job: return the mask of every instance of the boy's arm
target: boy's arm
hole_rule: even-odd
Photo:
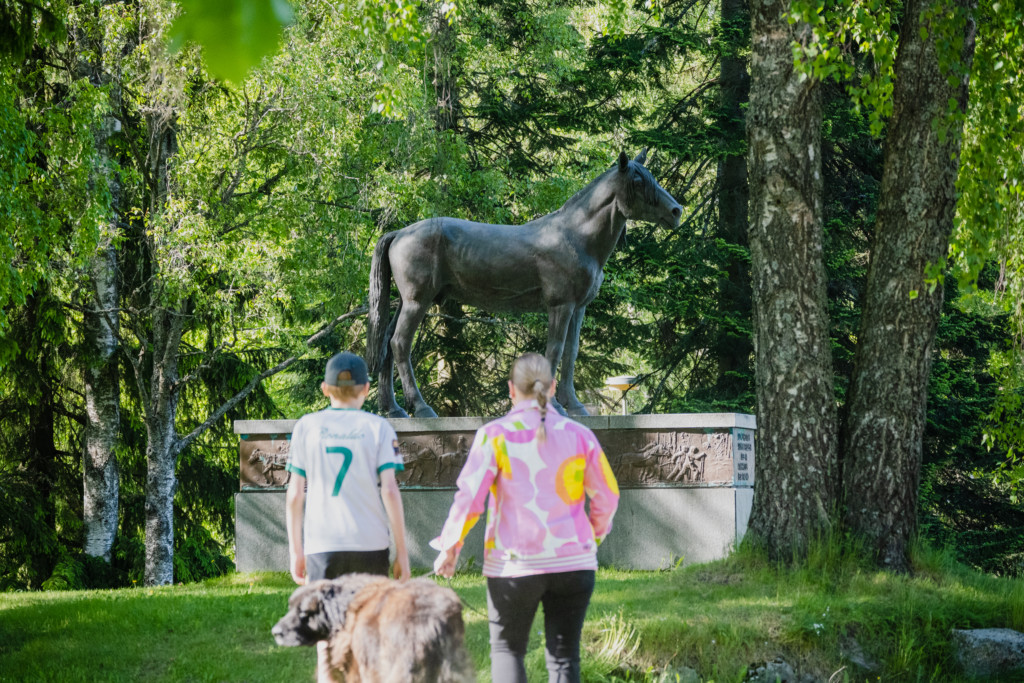
[[[410,579],[411,574],[409,560],[407,551],[404,518],[404,510],[394,469],[389,468],[380,472],[381,494],[383,504],[388,517],[394,539],[396,551],[396,561],[398,568],[395,578],[402,580]]]
[[[286,525],[289,542],[290,571],[293,579],[297,584],[302,585],[306,583],[306,575],[305,558],[303,544],[303,521],[306,495],[305,490],[306,478],[292,470],[286,497]]]

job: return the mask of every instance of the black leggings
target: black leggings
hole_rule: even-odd
[[[488,608],[490,623],[491,665],[493,683],[526,683],[525,659],[531,626],[539,603],[543,605],[545,629],[546,660],[550,683],[580,683],[580,639],[585,616],[595,584],[595,571],[586,570],[512,578],[487,578]]]

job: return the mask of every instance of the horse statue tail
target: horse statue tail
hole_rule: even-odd
[[[381,362],[385,355],[385,345],[391,341],[385,338],[389,323],[391,268],[388,254],[390,247],[398,232],[394,231],[384,234],[378,241],[374,250],[371,263],[367,326],[366,361],[371,378],[379,372]]]

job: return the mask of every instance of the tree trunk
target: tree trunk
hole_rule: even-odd
[[[178,437],[175,427],[176,410],[178,401],[178,353],[184,325],[184,312],[160,306],[155,311],[153,321],[153,358],[148,401],[145,417],[147,436],[147,468],[145,514],[146,557],[145,562],[145,584],[156,585],[173,583],[173,556],[174,538],[173,505],[176,482],[175,468],[178,451]]]
[[[749,196],[745,150],[740,147],[745,135],[742,106],[749,100],[749,80],[745,60],[738,54],[748,43],[749,14],[746,0],[721,0],[721,23],[726,51],[722,56],[720,79],[720,104],[719,127],[723,152],[718,168],[718,203],[719,209],[718,236],[730,244],[748,248],[748,204]],[[718,373],[715,394],[720,400],[736,400],[750,392],[750,360],[753,350],[753,339],[740,325],[751,318],[751,282],[748,261],[735,253],[727,253],[725,268],[727,277],[720,280],[718,296],[720,314],[730,316],[722,325],[716,340]]]
[[[755,4],[752,8],[751,94],[747,120],[750,179],[750,237],[754,315],[758,441],[758,477],[749,529],[751,540],[779,560],[803,557],[811,540],[829,528],[834,505],[834,475],[837,447],[836,415],[826,299],[826,276],[823,259],[820,88],[817,82],[794,70],[792,41],[807,37],[808,25],[788,22],[789,1]]]
[[[44,545],[36,546],[30,556],[31,580],[40,583],[51,575],[58,558],[56,499],[55,491],[59,476],[58,450],[55,441],[55,398],[53,392],[56,375],[51,368],[52,353],[45,351],[39,353],[34,372],[22,380],[23,388],[31,392],[28,413],[28,450],[25,467],[35,488],[34,500],[39,502],[35,514],[41,516],[49,537]],[[51,293],[45,284],[28,298],[26,303],[27,315],[26,328],[32,336],[41,341],[46,335],[40,328],[41,311]],[[27,354],[28,366],[34,365]],[[43,539],[36,537],[37,544]]]
[[[436,3],[430,17],[433,54],[433,82],[435,94],[435,106],[434,110],[435,128],[438,132],[454,131],[457,127],[458,119],[461,114],[458,85],[458,64],[456,56],[457,32],[444,15],[441,3]]]
[[[121,193],[119,178],[109,170],[113,162],[109,143],[111,135],[121,126],[116,119],[108,118],[96,138],[101,167],[110,196],[110,225],[101,237],[100,247],[91,264],[83,332],[86,362],[84,377],[86,420],[83,471],[83,521],[85,528],[84,553],[99,557],[109,562],[118,524],[119,476],[115,450],[119,429],[119,377],[117,356],[119,325],[117,269],[117,257],[114,244]]]
[[[179,391],[179,351],[185,323],[185,307],[181,301],[166,301],[159,274],[152,278],[149,306],[151,324],[149,340],[144,340],[151,350],[147,367],[136,366],[136,373],[148,371],[147,381],[138,380],[144,387],[145,420],[147,435],[147,468],[145,514],[146,558],[145,565],[145,584],[150,585],[173,583],[174,538],[173,507],[176,484],[176,462],[180,444],[175,425]],[[176,114],[170,109],[147,116],[150,139],[151,201],[150,210],[155,216],[163,211],[169,189],[169,163],[176,150]],[[155,256],[152,267],[160,271]]]
[[[942,306],[943,290],[925,283],[927,267],[944,266],[954,218],[962,123],[947,120],[947,103],[954,99],[963,113],[967,104],[967,77],[949,84],[947,72],[940,68],[935,23],[961,20],[956,34],[964,41],[960,58],[967,74],[974,47],[973,22],[966,20],[968,4],[965,0],[910,1],[906,9],[896,67],[893,118],[888,132],[880,198],[843,439],[843,481],[845,497],[845,521],[851,531],[863,538],[881,566],[900,571],[909,570],[908,547],[916,532],[919,481],[928,384],[934,340]]]

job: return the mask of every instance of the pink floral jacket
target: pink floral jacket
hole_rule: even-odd
[[[460,546],[480,516],[489,492],[483,575],[491,577],[512,577],[536,574],[596,569],[596,547],[610,531],[619,496],[618,485],[594,432],[548,407],[546,414],[546,442],[540,443],[535,436],[541,419],[537,401],[523,401],[505,416],[480,427],[457,482],[458,490],[441,534],[430,543],[438,551]],[[584,498],[590,497],[589,518]]]

